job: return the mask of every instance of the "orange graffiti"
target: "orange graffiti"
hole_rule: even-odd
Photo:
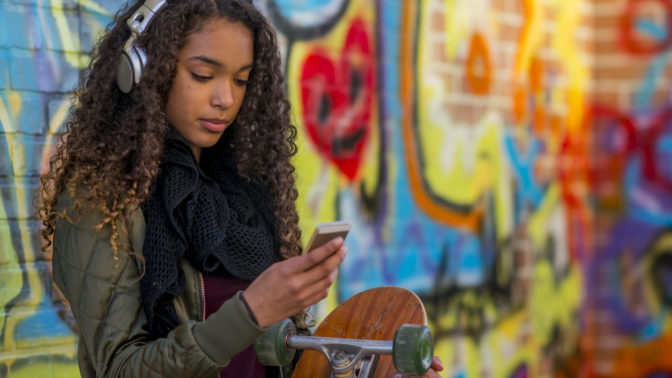
[[[638,345],[633,342],[635,345],[624,348],[620,351],[615,359],[614,376],[623,377],[643,377],[656,372],[661,373],[665,372],[668,373],[672,372],[672,359],[669,358],[669,351],[672,350],[672,331],[650,342]]]
[[[472,37],[470,45],[469,52],[466,64],[467,81],[472,91],[476,94],[481,95],[485,95],[490,92],[491,81],[492,72],[490,56],[485,40],[480,33],[476,32]]]
[[[512,113],[517,125],[522,125],[526,123],[528,114],[531,110],[532,114],[532,123],[534,132],[540,134],[545,130],[548,125],[548,114],[545,106],[543,81],[544,69],[543,63],[536,56],[531,59],[528,75],[528,80],[527,84],[517,84],[513,93],[513,106]]]
[[[517,86],[514,91],[513,96],[513,111],[512,109],[514,119],[517,125],[522,124],[525,117],[526,111],[526,103],[527,95],[525,90],[521,86]]]
[[[419,159],[418,142],[414,129],[414,114],[412,110],[415,104],[414,93],[414,81],[416,70],[414,62],[415,43],[415,28],[417,11],[417,1],[405,0],[403,6],[405,10],[402,20],[400,65],[400,87],[402,107],[408,111],[402,112],[402,131],[407,160],[406,161],[411,192],[418,207],[432,218],[445,224],[476,231],[483,214],[483,206],[478,204],[470,208],[468,212],[462,213],[446,207],[439,203],[426,189],[425,183],[422,177]]]
[[[542,87],[543,81],[543,74],[544,68],[542,62],[536,56],[532,58],[530,67],[529,78],[530,86],[532,91],[536,93],[544,89]]]

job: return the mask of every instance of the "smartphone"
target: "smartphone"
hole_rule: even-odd
[[[304,251],[304,254],[317,248],[325,244],[331,240],[340,236],[345,239],[351,227],[349,223],[345,221],[333,221],[335,222],[330,222],[318,224],[314,230],[312,235]]]

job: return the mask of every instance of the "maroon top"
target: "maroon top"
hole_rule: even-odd
[[[218,310],[223,303],[234,296],[238,291],[246,289],[250,283],[237,278],[212,276],[203,274],[205,313],[206,318]],[[220,372],[219,378],[262,378],[266,377],[266,368],[257,361],[254,349],[254,345],[252,345],[232,358],[228,366]]]

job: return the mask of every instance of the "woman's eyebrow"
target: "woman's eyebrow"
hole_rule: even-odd
[[[217,67],[223,67],[222,63],[218,61],[203,55],[198,55],[200,56],[194,56],[188,59],[191,60],[196,60],[201,61],[207,64],[213,65]]]
[[[242,67],[238,70],[238,72],[247,70],[252,69],[254,65],[251,63],[249,64],[248,64]]]
[[[220,68],[224,66],[223,63],[220,62],[216,60],[203,55],[197,55],[199,56],[194,56],[188,59],[191,60],[195,60],[200,61],[213,66]],[[238,69],[237,72],[248,70],[253,68],[253,63],[250,63]]]

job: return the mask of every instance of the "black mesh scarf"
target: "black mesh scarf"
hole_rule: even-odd
[[[181,267],[181,258],[186,258],[198,271],[237,277],[241,279],[251,281],[272,264],[280,259],[276,220],[272,211],[270,195],[258,179],[249,182],[238,175],[232,157],[204,159],[200,168],[192,151],[181,136],[173,135],[167,140],[160,170],[156,183],[142,209],[147,225],[144,238],[143,253],[146,263],[146,271],[141,282],[144,309],[148,318],[150,333],[157,338],[164,337],[179,324],[172,299],[181,295],[184,289],[184,273]]]

